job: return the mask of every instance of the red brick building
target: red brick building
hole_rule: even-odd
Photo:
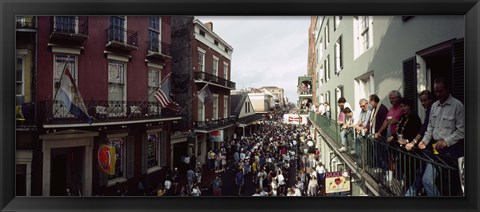
[[[17,39],[17,53],[24,52],[28,53],[23,62],[24,76],[17,85],[26,92],[16,94],[21,101],[16,102],[23,114],[29,114],[30,119],[17,121],[17,150],[24,150],[32,157],[31,173],[25,176],[26,195],[59,196],[66,195],[67,188],[75,195],[80,194],[86,196],[101,194],[110,195],[114,193],[116,182],[129,189],[129,195],[135,194],[139,180],[145,175],[152,184],[158,183],[160,178],[170,163],[170,134],[172,122],[181,119],[162,109],[152,94],[171,71],[171,17],[123,16],[41,16],[33,19],[35,23],[29,39]],[[82,96],[89,115],[94,119],[92,123],[78,118],[71,114],[57,95],[61,78],[66,69],[69,70]],[[100,145],[111,145],[115,150],[116,164],[112,176],[100,171],[97,154]],[[17,24],[17,37],[26,37],[24,32],[18,30],[26,27]],[[26,123],[30,124],[27,131]]]

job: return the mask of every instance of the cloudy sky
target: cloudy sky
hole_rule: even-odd
[[[306,16],[258,17],[246,16],[239,17],[229,16],[196,16],[202,23],[213,21],[213,31],[229,44],[233,47],[232,64],[231,72],[232,76],[231,81],[235,82],[237,90],[248,87],[276,86],[284,88],[286,97],[291,101],[295,103],[298,98],[296,89],[298,76],[306,75],[307,71],[308,37],[308,29],[310,22],[310,17]]]

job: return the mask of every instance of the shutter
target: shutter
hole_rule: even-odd
[[[413,57],[403,61],[403,81],[404,89],[403,96],[413,101],[413,106],[412,111],[418,111],[417,108],[417,72],[416,59],[417,58]]]
[[[340,55],[340,69],[343,70],[343,46],[342,37],[343,39],[342,35],[339,39],[340,48],[339,49],[340,53],[339,51]]]
[[[162,132],[160,138],[161,136],[160,147],[160,166],[163,167],[167,165],[166,161],[167,157],[167,134],[166,132]]]
[[[127,145],[126,163],[126,178],[129,179],[133,177],[134,175],[134,137],[132,136],[128,136],[127,139]]]
[[[464,86],[465,82],[464,75],[464,39],[458,39],[453,45],[453,69],[452,76],[451,91],[453,96],[457,99],[463,103],[464,103]]]
[[[147,157],[148,157],[147,150],[147,145],[148,135],[146,134],[144,134],[142,140],[142,174],[147,173],[148,168],[148,164]]]

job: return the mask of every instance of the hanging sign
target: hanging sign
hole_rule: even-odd
[[[342,172],[343,171],[340,171],[336,172],[329,172],[325,173],[325,193],[331,193],[346,192],[351,190],[351,180],[350,173],[346,171]]]
[[[116,156],[115,147],[107,145],[101,145],[98,151],[98,159],[100,170],[109,175],[114,175],[115,173],[115,168]]]

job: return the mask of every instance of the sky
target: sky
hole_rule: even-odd
[[[289,101],[294,103],[298,100],[297,87],[298,76],[302,76],[307,74],[308,52],[308,30],[310,23],[310,16],[238,16],[196,16],[202,23],[213,22],[213,31],[233,48],[231,64],[231,81],[236,82],[236,90],[238,90],[249,87],[276,86],[284,89],[285,95]]]

